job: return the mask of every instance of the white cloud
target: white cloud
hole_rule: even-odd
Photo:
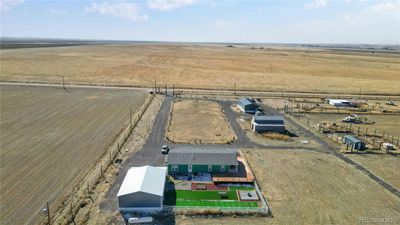
[[[91,5],[87,7],[86,8],[85,12],[94,13],[98,13],[102,15],[109,15],[114,16],[119,18],[128,19],[134,21],[143,20],[147,20],[148,16],[145,14],[141,15],[140,12],[140,8],[137,4],[133,3],[124,2],[110,3],[104,2],[102,3],[91,3]]]
[[[358,44],[362,43],[375,44],[400,44],[400,2],[384,1],[375,2],[356,12],[341,15],[337,17],[329,17],[322,19],[306,21],[300,21],[292,25],[275,30],[272,35],[276,33],[275,40],[280,34],[282,41],[285,37],[286,42],[302,42],[337,43]]]
[[[65,11],[54,9],[50,9],[49,12],[51,15],[60,16],[66,15],[69,14]]]
[[[325,7],[327,4],[327,0],[314,0],[310,2],[309,2],[305,4],[304,3],[304,8],[307,9],[313,9]]]
[[[23,0],[0,0],[0,11],[6,12],[10,10],[14,7],[18,5],[23,3],[25,1]]]
[[[370,6],[364,9],[358,13],[356,14],[344,15],[344,17],[347,21],[348,22],[356,24],[369,24],[384,20],[389,21],[393,21],[399,24],[400,26],[400,2],[396,2],[384,1],[386,2],[381,2]]]
[[[188,6],[193,5],[194,5],[198,2],[195,0],[149,0],[147,3],[148,7],[155,10],[166,11],[179,8]]]
[[[382,2],[371,6],[364,10],[363,11],[362,13],[365,14],[372,14],[386,16],[393,17],[399,19],[400,19],[400,2],[396,1],[398,2]]]

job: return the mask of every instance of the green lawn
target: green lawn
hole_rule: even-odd
[[[228,198],[221,198],[218,193],[220,191],[201,191],[183,190],[165,191],[165,197],[164,202],[166,205],[185,206],[201,206],[224,207],[258,207],[258,202],[243,202],[239,201],[237,197],[236,190],[255,190],[251,187],[230,187],[229,191],[226,191]]]

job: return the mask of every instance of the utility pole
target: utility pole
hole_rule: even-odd
[[[132,128],[132,109],[130,108],[129,116],[130,120],[130,125]]]
[[[62,83],[63,89],[65,89],[65,85],[64,76],[62,76]]]
[[[49,202],[47,201],[46,205],[47,209],[48,223],[50,225],[51,225],[50,210],[49,206]]]
[[[374,131],[373,144],[373,146],[375,146],[376,134],[376,128]]]
[[[154,96],[156,93],[156,77],[154,74]]]
[[[233,87],[234,91],[234,96],[236,99],[236,82],[234,82],[234,89]]]

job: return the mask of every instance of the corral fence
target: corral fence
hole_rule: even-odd
[[[154,94],[149,94],[141,108],[137,111],[130,109],[127,115],[127,120],[129,117],[129,121],[121,130],[100,159],[96,163],[94,167],[89,171],[80,184],[77,184],[72,191],[67,194],[62,203],[54,202],[50,203],[50,210],[47,205],[47,214],[56,212],[56,216],[52,215],[48,216],[56,222],[54,224],[61,224],[56,220],[59,219],[65,222],[61,217],[69,214],[69,219],[68,223],[75,223],[74,219],[79,210],[82,206],[82,200],[90,199],[93,204],[96,197],[94,190],[102,178],[108,183],[105,173],[108,167],[113,164],[116,157],[121,151],[122,148],[134,129],[153,100],[155,96]],[[41,224],[53,224],[46,219],[43,219]],[[58,215],[61,218],[57,218]]]
[[[375,108],[371,107],[366,108],[354,107],[351,108],[347,107],[325,107],[321,105],[316,107],[308,107],[307,105],[303,104],[297,104],[297,107],[286,105],[282,108],[276,108],[279,110],[283,110],[283,111],[292,115],[295,114],[307,113],[312,114],[325,114],[323,113],[330,114],[358,114],[379,115],[400,115],[400,110],[380,110],[378,113]],[[385,107],[380,107],[383,108]],[[315,111],[310,111],[313,110]]]
[[[349,99],[356,98],[362,100],[386,100],[390,99],[394,101],[400,101],[400,96],[382,95],[369,95],[347,94],[335,94],[313,93],[278,92],[258,91],[238,91],[228,90],[224,91],[204,90],[191,90],[186,89],[178,91],[180,96],[191,97],[195,97],[200,96],[204,98],[218,99],[223,97],[226,98],[239,98],[243,97],[262,98],[307,98],[342,99]]]
[[[294,114],[295,119],[307,127],[314,129],[320,132],[328,135],[328,137],[338,142],[341,141],[342,136],[349,134],[353,135],[364,141],[371,146],[371,149],[381,149],[383,143],[390,143],[400,148],[400,137],[394,135],[389,132],[391,131],[382,131],[375,128],[363,127],[358,124],[349,123],[343,124],[338,123],[334,126],[326,127],[322,123],[318,123],[315,121],[309,119],[306,114]]]

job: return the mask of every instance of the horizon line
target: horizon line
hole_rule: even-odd
[[[0,36],[0,40],[7,39],[15,39],[38,40],[71,41],[76,41],[99,42],[130,42],[165,43],[183,43],[206,44],[239,44],[237,45],[243,44],[255,44],[286,45],[333,45],[331,46],[338,45],[349,46],[353,45],[384,46],[395,46],[400,47],[400,44],[383,44],[361,43],[317,43],[319,42],[314,43],[310,42],[311,43],[297,42],[299,43],[294,42],[290,43],[291,42],[238,42],[206,41],[176,41],[154,40],[140,40],[108,39],[102,39],[80,38],[65,38],[43,37],[20,37]]]

